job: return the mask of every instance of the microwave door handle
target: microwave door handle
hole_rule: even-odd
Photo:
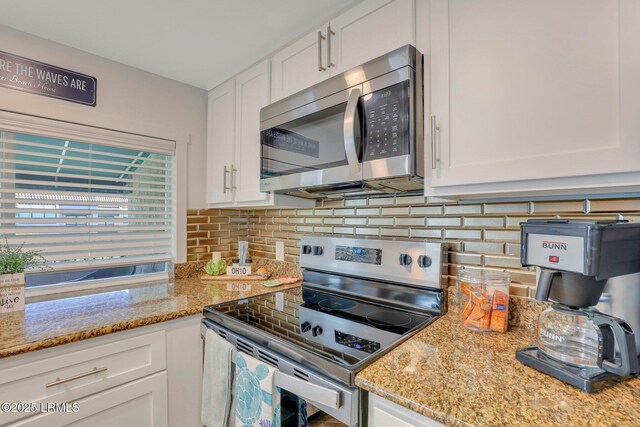
[[[359,161],[356,146],[356,126],[358,125],[357,114],[358,101],[361,95],[361,90],[358,88],[354,88],[350,93],[345,111],[344,122],[344,145],[347,162],[353,176],[361,174],[361,165]]]

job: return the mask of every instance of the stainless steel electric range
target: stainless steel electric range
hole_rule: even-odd
[[[242,351],[278,368],[275,383],[349,426],[362,425],[361,394],[354,384],[355,373],[443,314],[446,306],[441,286],[442,244],[434,243],[304,236],[301,241],[300,263],[303,270],[303,287],[206,307],[204,313],[203,328],[211,328]]]

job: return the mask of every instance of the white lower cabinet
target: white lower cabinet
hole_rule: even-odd
[[[200,338],[201,315],[197,315],[32,352],[3,359],[0,368],[0,403],[30,404],[28,410],[16,407],[14,412],[0,411],[0,426],[113,426],[200,427],[202,360],[202,344]]]
[[[369,394],[368,421],[368,427],[444,427],[444,425],[434,420],[430,419],[386,399],[373,394]]]
[[[10,426],[39,427],[55,427],[71,425],[75,427],[110,427],[114,426],[123,427],[168,427],[167,398],[167,375],[164,371],[79,400],[69,404],[68,409],[64,412],[45,412],[15,423],[9,424]]]

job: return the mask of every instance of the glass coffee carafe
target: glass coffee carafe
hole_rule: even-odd
[[[554,304],[540,315],[538,323],[538,329],[537,344],[540,350],[548,356],[559,361],[580,367],[599,368],[598,364],[602,338],[600,330],[588,316],[583,311],[571,309],[558,304]]]

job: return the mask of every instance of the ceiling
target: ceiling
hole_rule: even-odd
[[[358,0],[98,0],[61,0],[44,3],[40,0],[0,0],[0,24],[32,34],[162,76],[205,89],[210,89],[297,37],[316,28]]]

